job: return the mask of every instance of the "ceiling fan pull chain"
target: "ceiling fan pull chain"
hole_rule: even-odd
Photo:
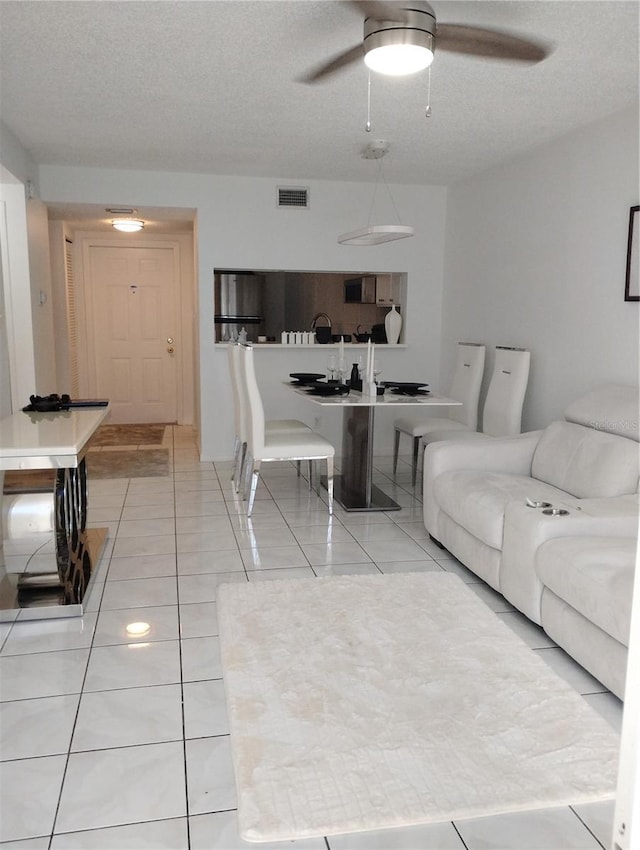
[[[369,70],[368,76],[367,99],[367,113],[366,132],[371,132],[371,73]]]
[[[430,119],[431,115],[431,107],[430,103],[431,95],[431,66],[428,67],[427,74],[427,102],[425,112],[425,117]]]

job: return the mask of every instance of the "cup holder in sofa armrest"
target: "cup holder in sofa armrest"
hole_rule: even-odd
[[[525,502],[528,507],[533,508],[551,508],[552,504],[547,501],[533,500],[527,497]]]
[[[554,507],[550,507],[545,509],[541,512],[547,516],[567,516],[570,512],[566,509]]]

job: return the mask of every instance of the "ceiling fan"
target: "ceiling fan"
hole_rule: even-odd
[[[317,83],[363,58],[369,68],[380,73],[400,76],[422,70],[432,63],[435,49],[490,59],[529,63],[541,62],[549,53],[549,48],[541,43],[518,35],[471,25],[437,23],[435,14],[429,3],[418,0],[343,0],[365,15],[363,41],[344,51],[303,76],[301,82]]]

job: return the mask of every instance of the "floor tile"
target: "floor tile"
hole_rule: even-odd
[[[233,531],[229,526],[228,530],[202,532],[184,533],[178,533],[176,536],[178,553],[210,551],[217,549],[235,549],[236,543]]]
[[[152,641],[177,640],[179,636],[178,619],[178,609],[176,605],[167,606],[106,610],[100,613],[94,640],[94,646],[104,646],[116,644],[127,644],[144,643]]]
[[[378,562],[377,565],[381,572],[386,574],[408,572],[442,572],[442,568],[434,561],[430,559],[423,560],[388,562]]]
[[[575,805],[571,807],[581,820],[600,842],[606,848],[612,847],[615,812],[615,800],[611,799],[598,802]]]
[[[130,505],[124,508],[122,515],[122,520],[142,520],[163,518],[172,519],[175,515],[175,509],[172,501],[168,500],[160,505]]]
[[[608,691],[600,693],[588,693],[583,696],[586,702],[594,708],[616,731],[621,732],[622,726],[624,704],[612,693]]]
[[[601,693],[606,690],[602,684],[591,675],[558,646],[554,648],[542,648],[536,651],[539,655],[560,677],[564,679],[581,694]]]
[[[236,581],[245,582],[247,578],[245,572],[236,571],[227,573],[213,573],[194,575],[183,575],[178,577],[178,591],[180,604],[215,601],[219,584]]]
[[[22,759],[68,753],[77,709],[80,698],[79,694],[69,695],[12,701],[0,704],[0,752],[3,760]]]
[[[175,511],[176,519],[192,517],[221,517],[226,518],[228,514],[226,505],[220,493],[212,494],[207,498],[184,498],[176,499]]]
[[[541,627],[534,623],[517,610],[512,612],[503,612],[498,614],[498,618],[511,628],[530,648],[535,649],[555,646],[554,642],[544,631]]]
[[[326,850],[326,845],[323,838],[305,839],[283,842],[268,842],[257,844],[253,844],[243,841],[239,836],[236,810],[199,815],[190,817],[191,850],[248,850],[252,847],[258,847],[262,850],[320,850]]]
[[[167,818],[185,817],[186,810],[183,742],[165,743],[70,754],[56,825],[56,832],[90,829]]]
[[[182,740],[182,720],[181,689],[179,684],[84,693],[81,699],[71,749],[73,752]]]
[[[345,575],[380,574],[380,571],[376,565],[370,562],[339,564],[316,565],[312,568],[317,577],[326,577],[334,575]]]
[[[503,596],[481,580],[477,581],[468,585],[471,590],[495,613],[502,613],[516,611],[513,607]]]
[[[118,538],[145,537],[152,536],[165,535],[174,529],[174,521],[172,517],[156,518],[150,519],[121,519],[118,529]]]
[[[327,837],[330,850],[465,850],[465,846],[451,822],[443,823],[396,828],[392,829],[332,836]]]
[[[86,692],[176,683],[180,681],[180,658],[178,641],[164,641],[160,642],[96,647],[92,650],[84,688]]]
[[[247,573],[249,582],[269,580],[282,580],[300,578],[315,578],[315,573],[311,567],[287,567],[289,568],[268,569],[252,570]]]
[[[386,562],[416,560],[424,560],[425,552],[416,542],[407,537],[404,541],[399,540],[389,541],[381,540],[369,543],[365,542],[361,544],[363,548],[371,558],[377,562]]]
[[[274,528],[270,527],[263,527],[247,529],[240,528],[235,531],[237,543],[240,548],[256,548],[280,546],[297,545],[297,541],[292,532],[279,526]]]
[[[54,835],[50,850],[139,850],[143,848],[151,850],[188,850],[187,818],[174,818],[107,828]]]
[[[185,738],[197,738],[224,735],[229,734],[229,723],[226,705],[224,685],[221,678],[201,681],[189,682],[184,682],[184,714]]]
[[[322,544],[303,544],[301,548],[308,559],[312,566],[326,565],[344,563],[363,563],[370,562],[372,559],[358,542],[354,542]]]
[[[354,525],[351,529],[351,533],[359,543],[375,543],[381,540],[385,542],[394,541],[405,543],[412,539],[405,533],[400,526],[393,523],[379,523],[376,525],[364,525],[360,526]],[[424,552],[421,552],[420,557],[424,559]]]
[[[175,553],[176,549],[176,539],[174,534],[166,535],[167,534],[149,537],[133,538],[118,538],[116,541],[113,554],[117,557],[136,555],[146,555]]]
[[[222,677],[222,670],[220,656],[219,638],[215,636],[190,638],[181,640],[182,650],[182,678],[184,682],[207,680]]]
[[[102,610],[112,610],[125,608],[142,607],[177,604],[177,580],[172,577],[151,578],[108,581],[104,590],[102,602]]]
[[[603,850],[597,841],[568,807],[528,812],[514,813],[490,817],[458,821],[455,824],[469,850],[515,850],[543,850]]]
[[[219,633],[218,629],[217,606],[216,602],[202,602],[200,603],[182,604],[179,606],[180,620],[180,637],[185,638],[200,637],[217,635]]]
[[[2,764],[2,791],[3,803],[0,821],[0,841],[10,841],[49,834],[52,829],[65,768],[66,756],[55,756],[6,762]]]
[[[26,654],[42,651],[49,651],[86,648],[90,646],[93,638],[97,617],[97,613],[89,613],[81,617],[66,618],[18,623],[14,625],[3,646],[2,655]]]
[[[241,549],[240,551],[246,570],[267,569],[274,569],[288,567],[309,566],[309,563],[301,548],[297,546],[272,547],[264,549]]]
[[[225,511],[225,515],[201,516],[179,516],[176,521],[176,531],[180,534],[195,534],[215,532],[218,533],[223,532],[227,533],[232,531],[231,521]]]
[[[109,566],[107,581],[120,580],[126,580],[136,578],[145,578],[174,576],[176,572],[176,557],[173,553],[164,555],[143,555],[124,557],[112,557]]]
[[[326,525],[306,526],[296,527],[293,531],[294,537],[299,544],[323,544],[353,542],[354,538],[346,528],[340,522],[336,521]]]
[[[235,785],[229,736],[193,739],[186,742],[187,776],[187,784],[189,800],[189,810],[192,815],[233,809],[237,807]]]
[[[244,564],[237,547],[232,549],[215,549],[211,551],[193,552],[186,552],[178,555],[178,574],[183,575],[209,573],[222,573],[238,571],[244,571]]]
[[[2,686],[0,693],[0,701],[5,701],[79,693],[81,689],[89,653],[88,649],[80,649],[0,657],[0,679]]]

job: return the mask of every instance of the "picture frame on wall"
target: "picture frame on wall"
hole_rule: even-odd
[[[630,210],[628,237],[625,291],[625,301],[640,301],[639,258],[640,244],[639,237],[640,206],[632,206]]]

